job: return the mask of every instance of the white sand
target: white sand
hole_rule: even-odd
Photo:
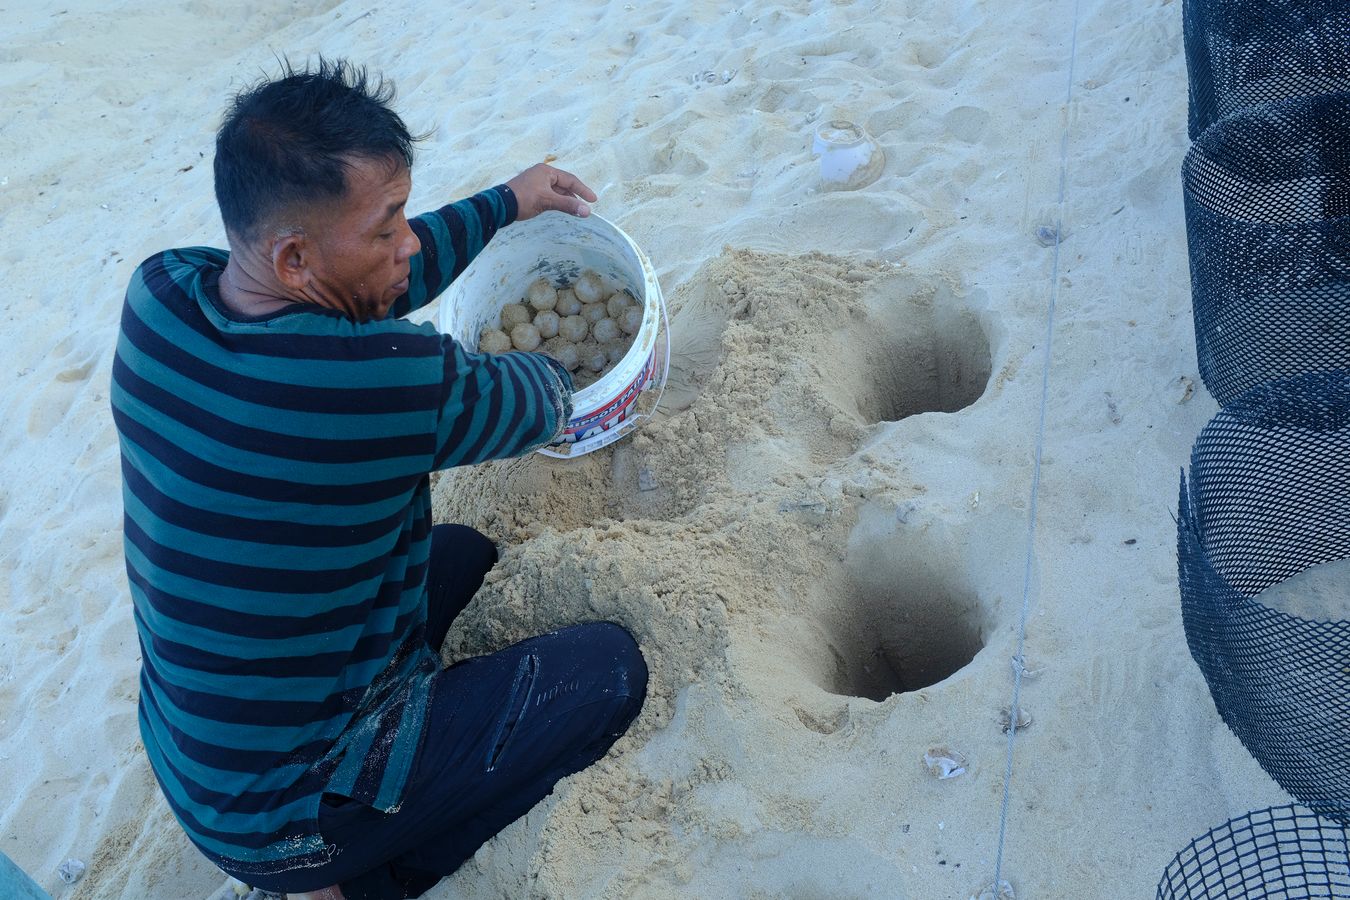
[[[672,416],[615,448],[565,466],[538,458],[443,477],[437,510],[483,527],[510,550],[446,647],[450,657],[491,648],[543,628],[599,616],[620,619],[639,635],[653,667],[652,698],[634,730],[604,763],[568,782],[428,897],[969,897],[993,876],[1007,747],[997,719],[1011,697],[1054,252],[1035,237],[1058,218],[1061,136],[1068,125],[1068,165],[1025,653],[1039,676],[1024,683],[1022,704],[1034,720],[1016,741],[1003,870],[1022,899],[1148,897],[1170,857],[1211,825],[1282,798],[1219,721],[1181,634],[1174,551],[1177,471],[1214,406],[1196,376],[1180,193],[1186,88],[1178,2],[1081,2],[1072,105],[1064,107],[1074,3],[762,2],[737,10],[718,4],[529,3],[125,2],[30,0],[0,14],[0,260],[4,270],[0,432],[0,847],[56,896],[203,898],[223,883],[172,822],[137,743],[138,653],[121,561],[118,453],[106,398],[121,293],[136,262],[165,246],[224,243],[211,192],[212,136],[228,94],[284,53],[346,55],[386,72],[402,89],[397,107],[414,129],[437,128],[417,164],[412,208],[425,209],[504,179],[551,152],[603,194],[596,210],[622,225],[652,257],[676,314]],[[866,126],[888,154],[881,178],[856,193],[819,192],[807,148],[814,125],[839,116]],[[966,755],[968,773],[939,783],[922,767],[923,752],[940,744]],[[947,666],[954,677],[877,703],[864,695]],[[72,855],[91,864],[77,888],[61,885],[54,868]]]

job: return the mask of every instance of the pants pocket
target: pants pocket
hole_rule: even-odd
[[[533,688],[538,670],[538,658],[533,654],[526,654],[519,662],[503,714],[495,730],[493,738],[489,743],[484,769],[485,773],[494,771],[509,743],[533,693]]]

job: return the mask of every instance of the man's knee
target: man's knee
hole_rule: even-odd
[[[591,626],[597,646],[597,656],[607,660],[613,680],[612,688],[618,695],[627,697],[633,701],[631,705],[635,715],[645,698],[648,680],[648,669],[638,643],[626,629],[614,623],[602,622]]]
[[[432,527],[432,560],[454,560],[455,564],[470,570],[485,573],[495,565],[499,557],[496,545],[487,537],[471,527],[459,524],[443,524]]]

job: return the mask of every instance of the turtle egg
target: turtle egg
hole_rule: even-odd
[[[546,339],[555,337],[558,333],[560,324],[560,317],[554,310],[545,310],[537,313],[533,323],[542,338]]]
[[[509,351],[512,346],[511,339],[502,331],[497,329],[484,329],[481,334],[478,348],[480,352],[493,353],[503,353]]]
[[[576,371],[580,365],[580,355],[576,344],[570,343],[564,343],[558,350],[555,355],[555,359],[570,371]]]
[[[524,351],[534,351],[541,342],[540,332],[533,324],[523,323],[513,327],[511,331],[511,341],[516,349]]]
[[[603,349],[597,347],[587,352],[583,361],[586,367],[593,372],[600,372],[605,368],[608,363],[608,359],[607,355]]]
[[[617,292],[610,297],[606,304],[608,315],[612,318],[618,319],[626,308],[636,302],[625,292]]]
[[[567,288],[558,291],[558,299],[555,309],[561,317],[579,314],[582,307],[582,303],[571,289]]]
[[[585,339],[589,331],[589,323],[582,317],[578,315],[571,315],[561,320],[559,327],[559,335],[568,341],[576,343]]]
[[[535,309],[541,311],[553,309],[556,305],[558,298],[557,292],[546,279],[538,279],[529,286],[526,293],[526,299],[529,305]]]
[[[633,306],[624,310],[619,320],[619,324],[624,333],[631,335],[635,335],[641,328],[644,315],[644,311],[639,307]]]
[[[517,303],[511,303],[502,307],[501,314],[502,331],[510,332],[515,326],[529,323],[532,317],[530,309],[523,304]]]
[[[605,305],[597,302],[583,305],[580,315],[593,325],[606,318],[608,314]]]
[[[631,345],[629,341],[618,340],[606,343],[602,346],[611,364],[616,364],[626,355]]]
[[[599,277],[593,272],[587,271],[580,276],[572,287],[577,297],[584,303],[595,303],[601,300],[603,293],[603,286]]]
[[[596,341],[603,344],[618,339],[620,332],[619,324],[612,319],[608,318],[604,318],[594,323],[592,327],[592,333]]]

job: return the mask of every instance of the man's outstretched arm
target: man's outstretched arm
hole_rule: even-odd
[[[408,221],[421,244],[421,252],[412,258],[408,292],[396,300],[388,315],[400,317],[434,300],[471,262],[498,230],[518,220],[524,220],[551,209],[579,216],[590,215],[586,200],[594,202],[597,196],[574,175],[544,164],[531,167],[505,183]]]
[[[443,334],[444,377],[433,470],[521,455],[558,438],[572,414],[572,385],[570,375],[562,365],[543,354],[515,352],[496,354],[467,352],[448,336]]]

